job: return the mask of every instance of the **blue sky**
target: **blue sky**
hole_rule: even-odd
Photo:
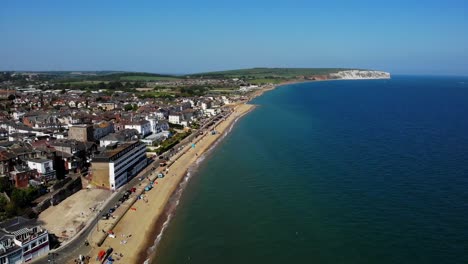
[[[120,70],[168,73],[185,73],[254,67],[352,67],[384,70],[397,74],[435,74],[468,75],[468,1],[455,0],[433,1],[396,0],[388,1],[347,0],[297,1],[243,1],[176,1],[84,1],[39,1],[1,0],[0,7],[0,70]]]

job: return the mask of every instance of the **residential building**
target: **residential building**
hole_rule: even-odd
[[[5,243],[8,243],[8,238],[12,238],[9,235],[13,236],[13,243],[21,249],[20,251],[11,245],[8,247],[13,250],[3,259],[11,258],[12,262],[0,262],[1,263],[21,263],[30,261],[48,253],[49,249],[49,242],[48,231],[44,229],[38,224],[37,220],[24,218],[25,217],[16,217],[0,223],[0,231],[7,235]],[[21,251],[21,261],[19,261],[18,252]]]
[[[93,137],[93,141],[96,140],[96,141],[101,139],[109,134],[114,132],[114,124],[111,122],[103,121],[99,123],[94,125]]]
[[[152,146],[156,144],[161,142],[169,137],[170,133],[169,131],[163,131],[165,132],[161,132],[153,134],[149,136],[144,139],[141,139],[141,143],[142,142],[149,146]]]
[[[32,179],[36,179],[37,177],[37,171],[26,166],[15,166],[13,171],[10,172],[11,180],[12,178],[15,187],[18,188],[27,188],[29,185],[29,181]]]
[[[178,124],[180,124],[181,123],[183,119],[182,120],[182,115],[179,113],[171,113],[169,116],[169,120],[168,118],[169,123]]]
[[[220,112],[219,108],[215,109],[209,108],[211,109],[206,109],[205,111],[205,115],[212,116],[214,116]]]
[[[100,103],[97,105],[103,108],[103,109],[107,111],[114,110],[116,108],[116,104],[112,102],[103,102],[105,103]]]
[[[148,118],[147,116],[147,120],[150,122],[151,126],[151,130],[153,134],[159,133],[163,131],[167,131],[169,130],[169,126],[167,121],[165,120],[160,120],[157,118]]]
[[[36,170],[38,174],[37,175],[40,180],[44,181],[48,181],[56,179],[56,172],[53,168],[53,161],[48,159],[36,158],[32,159],[27,160],[28,167],[31,169],[35,169]]]
[[[125,129],[136,129],[142,137],[146,137],[147,135],[151,134],[151,125],[149,121],[145,120],[140,120],[142,121],[130,122],[125,124]]]
[[[0,263],[3,264],[19,264],[23,262],[23,248],[14,243],[15,237],[15,236],[4,231],[0,230]]]
[[[113,144],[118,143],[122,143],[138,139],[138,131],[134,129],[125,129],[119,131],[115,133],[112,133],[100,139],[100,147],[106,147]]]
[[[138,141],[134,141],[126,143],[110,145],[106,151],[98,154],[92,159],[91,166],[91,173],[92,181],[95,185],[112,190],[115,190],[126,183],[138,174],[141,170],[147,166],[146,149],[146,145]]]
[[[94,139],[94,131],[93,133],[94,128],[93,125],[89,124],[80,124],[82,125],[77,125],[71,126],[68,132],[68,138],[71,139],[83,142],[89,141],[93,141]]]

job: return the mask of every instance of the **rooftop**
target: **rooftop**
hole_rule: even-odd
[[[50,159],[42,158],[30,158],[28,159],[27,160],[27,161],[36,162],[40,163],[52,161]]]
[[[136,141],[132,141],[124,143],[118,144],[120,143],[112,144],[113,148],[107,149],[94,157],[92,162],[106,162],[114,156],[134,145],[142,142]]]
[[[20,230],[24,228],[29,228],[38,226],[37,220],[33,219],[29,219],[19,216],[18,216],[0,223],[0,227],[8,232],[14,232]]]

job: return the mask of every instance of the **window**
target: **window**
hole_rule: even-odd
[[[31,244],[31,248],[33,248],[37,246],[37,242],[32,242]]]

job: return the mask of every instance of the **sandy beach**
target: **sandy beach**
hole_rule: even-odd
[[[154,233],[158,219],[164,212],[166,204],[185,176],[190,166],[219,139],[235,120],[252,110],[255,106],[248,104],[240,104],[233,107],[233,112],[224,120],[219,123],[215,128],[218,133],[214,135],[207,133],[199,138],[194,149],[189,144],[185,147],[180,156],[174,163],[170,165],[169,171],[164,178],[158,179],[154,189],[146,193],[146,201],[142,200],[137,201],[127,213],[122,218],[114,228],[115,238],[107,238],[104,242],[101,247],[95,247],[92,251],[90,255],[92,259],[91,263],[99,263],[95,259],[100,250],[105,250],[112,246],[116,256],[122,254],[114,263],[142,263],[146,258],[148,248],[152,245],[155,238],[149,234]]]

